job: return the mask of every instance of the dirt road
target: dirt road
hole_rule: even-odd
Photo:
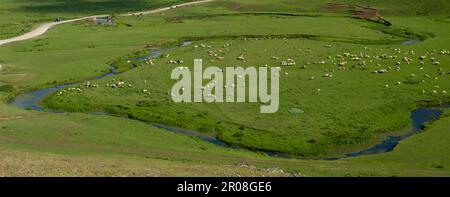
[[[46,32],[51,28],[57,25],[73,22],[97,17],[104,17],[108,15],[93,15],[95,16],[90,16],[74,19],[67,20],[59,22],[52,22],[43,24],[31,31],[22,35],[8,39],[0,40],[0,46],[3,45],[14,42],[26,40],[36,37],[40,36]],[[157,13],[173,9],[190,6],[192,5],[210,2],[215,0],[202,0],[200,1],[196,1],[185,3],[180,4],[167,7],[155,9],[153,10],[134,13],[131,13],[123,14],[120,16],[132,16],[150,14]]]

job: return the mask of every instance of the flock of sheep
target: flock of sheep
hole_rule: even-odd
[[[329,56],[327,61],[321,60],[312,63],[308,62],[300,67],[302,69],[307,69],[310,64],[316,64],[320,65],[329,64],[336,66],[336,69],[331,69],[331,72],[327,71],[321,76],[325,78],[332,79],[334,75],[332,73],[336,70],[346,70],[349,65],[354,67],[357,66],[364,69],[369,68],[369,64],[375,66],[374,62],[382,62],[386,60],[386,63],[380,63],[376,64],[377,69],[373,70],[373,73],[378,74],[385,74],[394,71],[400,71],[402,65],[410,65],[417,59],[420,66],[420,70],[424,70],[424,66],[429,65],[439,66],[441,63],[433,56],[440,55],[448,55],[450,54],[449,50],[440,50],[442,51],[433,50],[429,51],[424,54],[417,57],[414,50],[403,52],[398,48],[394,49],[394,55],[388,55],[387,53],[383,53],[384,49],[374,49],[382,54],[378,55],[369,55],[368,51],[373,49],[364,46],[365,51],[358,54],[354,54],[347,52],[334,56],[336,57]],[[212,50],[212,45],[204,44],[197,45],[193,48],[206,48],[208,55],[217,59],[218,60],[223,60],[226,52],[233,43],[223,45],[223,49],[216,50]],[[280,62],[280,66],[295,66],[297,62],[292,58],[288,58]],[[236,59],[243,62],[247,62],[247,54],[246,56],[247,49],[242,49],[243,52],[238,55]],[[444,68],[438,67],[437,70],[439,75],[445,74]],[[446,90],[439,91],[435,90],[429,91],[434,94],[440,93],[447,94]],[[419,76],[412,72],[409,77],[414,78]],[[279,60],[279,56],[272,56],[271,60]],[[428,74],[423,74],[424,78],[433,78]],[[318,79],[314,76],[310,76],[308,80],[313,80]],[[402,81],[396,81],[394,85],[401,85]],[[332,45],[328,44],[324,46],[332,49]],[[303,52],[311,52],[312,50],[308,48]],[[389,84],[385,84],[384,87],[389,88]],[[434,77],[434,80],[438,80],[438,77]],[[426,91],[422,89],[422,93],[426,93]],[[421,82],[425,82],[425,79],[422,79]],[[284,75],[289,75],[286,71]],[[384,67],[382,64],[388,65]],[[449,70],[446,74],[450,74]],[[302,51],[302,48],[297,50]],[[215,61],[213,58],[211,62]],[[393,63],[389,61],[394,61]]]
[[[126,88],[133,88],[134,86],[130,83],[126,83],[125,81],[121,80],[117,80],[113,78],[110,83],[106,83],[104,87],[116,89],[115,88],[119,89]],[[57,95],[58,96],[62,96],[65,94],[63,93],[72,92],[82,93],[83,91],[83,89],[79,87],[75,88],[76,87],[69,87],[71,88],[64,89],[58,92]],[[83,88],[87,89],[98,88],[101,86],[98,84],[92,83],[89,81],[87,81],[83,86]],[[149,96],[150,92],[146,89],[142,89],[142,93],[144,94],[148,94]],[[147,82],[148,81],[144,80],[144,84],[147,84]]]
[[[403,65],[409,65],[417,61],[421,71],[426,66],[436,66],[437,74],[439,75],[450,74],[449,70],[446,74],[443,68],[438,67],[441,63],[434,56],[441,56],[450,55],[449,50],[432,50],[417,56],[414,50],[402,52],[399,48],[394,49],[394,55],[390,55],[383,49],[374,49],[378,55],[370,55],[373,48],[364,47],[363,52],[357,53],[345,52],[334,56],[330,56],[326,59],[312,62],[308,62],[298,67],[304,70],[313,65],[334,65],[334,68],[325,70],[321,77],[329,79],[333,79],[335,71],[346,71],[350,66],[353,68],[358,67],[364,70],[369,69],[369,66],[376,67],[371,73],[385,75],[391,72],[400,71]],[[206,44],[199,44],[194,46],[194,49],[203,49],[211,57],[210,62],[220,61],[224,60],[226,55],[231,49],[234,43],[228,43],[224,44],[218,49],[214,49],[213,42]],[[280,66],[285,67],[293,67],[297,65],[296,61],[292,58],[288,58],[284,60],[280,60],[279,56],[271,56],[272,60],[280,61]],[[113,83],[107,83],[104,87],[115,88],[132,88],[133,84],[113,80]],[[247,62],[247,49],[244,48],[236,58],[236,61]],[[59,96],[68,91],[82,92],[82,88],[69,88],[58,93]],[[184,64],[185,62],[180,59],[171,59],[166,62],[168,64]],[[435,94],[440,93],[447,94],[446,90],[438,91],[439,87],[435,85],[435,89],[428,91]],[[88,81],[83,88],[98,88],[99,84],[92,84]],[[425,82],[425,78],[438,80],[438,76],[433,78],[428,74],[424,73],[421,82]],[[154,60],[150,59],[143,62],[148,65],[155,65]],[[415,78],[420,76],[412,72],[408,77]],[[148,89],[142,89],[142,94],[149,94]],[[304,50],[298,49],[299,51],[308,52],[313,51],[309,48]],[[310,76],[308,80],[316,80],[317,76]],[[402,85],[402,81],[397,81],[393,85]],[[390,84],[384,84],[384,88],[389,88]],[[327,44],[325,48],[332,48],[332,45]],[[170,56],[168,53],[165,57],[167,60]],[[423,95],[428,92],[422,90]],[[288,75],[288,71],[283,74]],[[321,89],[316,90],[321,92]],[[267,63],[265,66],[268,67]]]

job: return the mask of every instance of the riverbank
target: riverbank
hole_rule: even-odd
[[[336,160],[344,158],[358,157],[360,156],[385,153],[393,151],[396,146],[402,141],[410,137],[423,131],[425,124],[436,120],[440,117],[442,113],[441,109],[449,108],[445,104],[439,107],[434,106],[420,107],[411,112],[411,118],[412,126],[408,129],[403,130],[400,134],[396,134],[396,132],[387,132],[393,134],[384,136],[384,139],[368,148],[365,148],[354,152],[346,153],[342,156],[334,157],[325,157],[324,160]],[[74,82],[72,83],[64,84],[44,89],[33,91],[28,93],[20,94],[10,101],[10,104],[19,108],[56,113],[66,113],[60,109],[47,109],[41,106],[44,99],[52,95],[54,96],[56,92],[60,92],[64,89],[71,86],[82,86],[80,81],[79,83]],[[166,125],[159,123],[151,124],[154,127],[167,131],[196,137],[209,143],[219,146],[228,148],[232,147],[212,136],[208,136],[198,131],[191,131],[174,127],[175,126]],[[188,46],[193,42],[189,41],[188,42],[184,42],[178,46],[168,49],[158,49],[153,48],[150,52],[149,56],[141,57],[137,60],[142,61],[153,61],[153,59],[160,57],[163,52],[167,52],[179,48]],[[288,158],[296,156],[294,155],[286,155],[286,154],[260,150],[254,150],[254,151],[264,153],[271,156]],[[114,68],[110,72],[94,78],[98,80],[106,77],[110,77],[116,74]],[[90,113],[96,115],[108,115],[108,113],[102,112]]]

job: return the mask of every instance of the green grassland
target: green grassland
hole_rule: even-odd
[[[198,139],[169,133],[157,129],[153,129],[146,124],[108,116],[92,116],[84,114],[76,114],[60,115],[18,111],[9,108],[2,105],[0,128],[2,153],[0,157],[0,174],[4,176],[186,176],[345,176],[448,176],[450,163],[448,159],[448,147],[449,121],[448,117],[435,122],[423,133],[413,137],[400,144],[394,152],[389,153],[335,161],[287,159],[270,157],[241,150],[231,150],[214,146]],[[9,121],[4,121],[4,117],[9,117]]]
[[[415,101],[428,100],[446,101],[447,95],[439,93],[433,96],[434,85],[444,90],[449,86],[446,74],[440,79],[434,80],[439,74],[437,66],[432,66],[429,60],[421,71],[417,57],[427,52],[426,47],[407,48],[399,44],[398,38],[375,31],[368,27],[386,28],[376,24],[361,20],[337,17],[270,16],[239,16],[231,15],[197,19],[191,18],[181,21],[167,22],[159,17],[152,20],[143,19],[132,25],[143,32],[133,32],[133,37],[141,37],[145,34],[155,38],[174,40],[178,36],[197,40],[192,45],[169,53],[171,57],[158,59],[155,66],[145,65],[113,78],[132,84],[133,88],[114,89],[104,86],[113,79],[109,77],[97,82],[101,88],[87,90],[82,93],[69,93],[59,97],[51,97],[46,106],[78,112],[105,111],[110,113],[123,114],[135,119],[151,122],[156,122],[217,135],[224,141],[231,144],[256,149],[288,153],[301,156],[323,156],[337,146],[358,145],[374,140],[377,133],[396,130],[408,125],[410,112],[415,106]],[[172,65],[165,63],[170,59],[192,60],[196,58],[202,58],[208,61],[205,66],[278,66],[282,60],[290,58],[299,60],[297,66],[283,67],[281,102],[280,111],[274,115],[258,114],[258,104],[174,104],[167,93],[175,82],[168,77],[173,68],[180,65]],[[366,66],[359,66],[356,61],[343,70],[330,61],[339,61],[335,56],[346,52],[357,54],[363,53],[372,56],[379,56],[384,54],[400,56],[393,60],[374,60]],[[399,65],[404,68],[395,72],[395,65],[405,54],[395,54],[394,48],[399,47],[408,52],[414,49],[417,55],[408,55],[416,61],[409,65]],[[221,54],[225,59],[220,61],[208,56],[208,51],[225,51],[223,47],[226,43],[234,43],[230,48]],[[115,35],[130,35],[130,31],[123,30],[117,29],[107,31],[108,36]],[[292,38],[284,40],[283,36],[288,36],[298,34],[316,36],[312,39]],[[389,67],[393,67],[393,73],[376,75],[373,71]],[[369,39],[371,43],[391,41],[394,46],[372,45],[365,44]],[[447,56],[437,54],[436,58],[444,64],[449,61]],[[246,53],[247,61],[243,63],[235,59],[242,53]],[[302,109],[303,114],[293,114],[288,111],[294,108]],[[206,49],[195,49],[195,45],[203,44],[213,46]],[[159,30],[149,33],[145,26],[157,26]],[[274,39],[247,39],[253,36],[274,37]],[[321,76],[327,73],[335,74],[332,80]],[[328,60],[329,64],[315,65],[314,62]],[[152,95],[142,95],[142,89],[148,89]],[[131,64],[119,63],[122,67],[131,68]],[[424,74],[429,74],[432,79],[428,81]],[[128,17],[122,23],[132,23]],[[324,26],[333,31],[323,31]],[[410,77],[412,73],[417,73],[417,77]],[[393,26],[390,30],[403,28]],[[265,24],[274,24],[266,29]],[[185,66],[191,66],[192,62],[187,62]],[[302,65],[306,65],[308,69],[301,69]],[[399,80],[403,85],[395,86]],[[430,52],[437,47],[427,48]],[[312,76],[318,80],[308,80]],[[272,56],[280,57],[273,61]],[[70,40],[62,36],[61,40]],[[344,41],[336,43],[334,39]],[[422,89],[430,93],[423,94]],[[258,30],[257,35],[251,32]],[[140,65],[144,62],[133,62]],[[99,27],[91,27],[100,31]],[[426,41],[418,45],[426,45]],[[351,114],[359,114],[356,118]],[[280,124],[272,124],[273,120]],[[386,83],[392,87],[386,88]],[[330,49],[325,46],[332,45]]]
[[[99,88],[83,88],[83,93],[68,92],[60,96],[53,95],[45,100],[44,106],[77,113],[53,114],[20,110],[6,104],[0,104],[0,146],[7,150],[0,168],[5,175],[14,175],[12,156],[35,158],[36,162],[25,162],[23,168],[31,168],[49,157],[61,171],[41,170],[58,175],[106,175],[213,175],[255,175],[358,176],[448,176],[450,164],[448,160],[449,118],[444,117],[430,125],[425,132],[402,142],[393,152],[335,161],[309,160],[332,155],[337,155],[376,143],[387,132],[396,132],[410,124],[409,113],[423,100],[440,103],[449,102],[449,96],[444,91],[450,91],[450,56],[438,54],[441,50],[448,49],[450,27],[446,21],[448,6],[426,7],[419,1],[407,5],[374,1],[268,1],[241,0],[237,1],[220,1],[143,17],[115,17],[115,26],[100,26],[84,21],[55,27],[39,38],[0,47],[0,64],[6,67],[0,72],[0,97],[5,101],[17,93],[71,81],[81,81],[99,84]],[[297,65],[282,68],[280,100],[280,110],[274,114],[259,114],[260,103],[173,104],[168,93],[174,83],[169,74],[176,65],[166,63],[171,59],[182,59],[189,68],[194,58],[203,58],[205,66],[279,66],[281,61],[292,57]],[[388,27],[372,21],[354,18],[351,10],[330,10],[327,3],[348,3],[379,8],[383,17],[394,25]],[[160,123],[212,135],[227,143],[244,149],[230,149],[216,146],[192,137],[172,133],[152,127],[146,123]],[[132,52],[136,52],[134,56],[142,56],[146,46],[171,47],[184,40],[193,40],[192,45],[168,51],[152,65],[133,61],[138,67],[133,69],[128,60]],[[246,150],[247,148],[288,154],[303,159],[288,159],[272,157]],[[99,80],[91,79],[109,71],[109,63],[116,63],[121,74]],[[104,87],[114,79],[130,83],[132,87],[117,89]],[[128,117],[134,120],[104,115],[98,116],[87,113],[99,111]],[[344,52],[361,56],[366,65],[344,56]],[[402,45],[403,40],[424,40],[414,45]],[[208,55],[208,51],[214,51],[225,58],[220,60]],[[84,167],[73,163],[84,159],[91,160]],[[108,167],[101,172],[94,163],[103,163]],[[45,9],[40,7],[23,12],[37,13]],[[421,55],[428,55],[423,65],[418,64]],[[384,55],[398,57],[394,59],[372,58]],[[374,74],[374,70],[388,69],[388,73]],[[241,54],[245,54],[246,62],[235,59]],[[68,16],[81,13],[62,10]],[[123,11],[113,7],[102,12]],[[240,163],[247,163],[256,168],[241,167]],[[402,57],[412,58],[412,62],[407,64]],[[431,56],[441,64],[434,66]],[[208,48],[195,47],[203,44],[212,46]],[[349,63],[344,66],[335,65],[344,61]],[[433,1],[434,5],[441,5],[443,1]],[[142,89],[147,89],[151,94],[143,94]],[[95,9],[87,9],[86,13],[94,13]],[[332,78],[322,77],[326,74],[333,74]],[[231,48],[222,46],[232,42]],[[148,170],[149,165],[158,170]],[[71,166],[81,171],[71,171]],[[41,171],[30,174],[42,175]],[[300,109],[303,113],[292,113]]]

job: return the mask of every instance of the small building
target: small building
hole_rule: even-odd
[[[94,22],[100,25],[112,25],[113,23],[112,18],[110,16],[106,16],[104,17],[96,17],[94,18]]]

